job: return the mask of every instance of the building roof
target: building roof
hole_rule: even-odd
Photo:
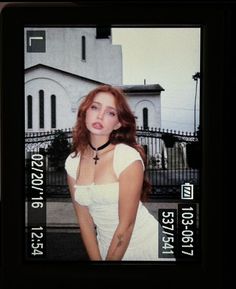
[[[72,73],[68,72],[67,71],[56,68],[42,64],[39,64],[32,66],[25,69],[25,73],[30,71],[35,70],[39,68],[43,68],[53,71],[62,73],[66,75],[74,77],[88,81],[99,84],[100,85],[105,84],[105,83],[92,79],[82,76]]]
[[[124,85],[118,86],[125,92],[130,93],[135,92],[133,93],[140,92],[160,92],[165,90],[158,84],[146,84],[144,85]]]
[[[123,85],[115,86],[120,88],[126,93],[159,93],[165,90],[158,84],[146,84],[142,85]],[[53,67],[42,64],[36,64],[36,65],[29,67],[25,69],[25,73],[35,70],[39,68],[44,68],[53,71],[65,74],[66,75],[74,77],[88,81],[95,83],[99,85],[105,84],[105,83],[92,79],[76,74],[63,70]]]

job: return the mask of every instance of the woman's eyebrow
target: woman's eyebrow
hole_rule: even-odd
[[[115,108],[111,106],[107,106],[107,108],[117,111],[116,108]]]
[[[92,104],[96,104],[101,105],[101,103],[96,101],[95,102],[94,100]]]

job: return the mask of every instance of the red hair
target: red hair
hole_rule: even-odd
[[[93,102],[96,95],[100,92],[107,92],[113,95],[115,100],[116,107],[118,119],[121,124],[121,127],[110,134],[110,143],[115,144],[124,143],[136,149],[140,153],[146,168],[146,163],[147,161],[145,152],[142,146],[137,143],[136,138],[136,123],[135,118],[129,106],[124,93],[120,88],[114,87],[110,85],[102,85],[89,92],[89,93],[82,102],[78,110],[76,124],[73,130],[72,134],[73,138],[72,146],[72,150],[77,156],[78,152],[83,153],[89,143],[90,135],[85,123],[86,112]],[[146,176],[146,171],[145,173],[141,197],[142,200],[146,200],[147,194],[151,189],[151,186]]]

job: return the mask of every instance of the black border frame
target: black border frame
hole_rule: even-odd
[[[227,196],[229,187],[226,183],[226,175],[223,170],[224,166],[228,164],[224,157],[226,153],[223,148],[227,143],[223,137],[225,122],[229,117],[225,112],[226,104],[224,94],[229,93],[233,86],[231,82],[226,88],[227,81],[233,71],[229,57],[233,54],[231,39],[233,32],[232,21],[233,3],[224,4],[211,2],[203,3],[179,1],[129,1],[125,2],[119,1],[110,2],[106,1],[82,1],[77,4],[39,4],[12,6],[6,7],[1,14],[2,66],[1,89],[1,185],[2,189],[1,208],[1,267],[6,288],[13,288],[21,286],[25,288],[41,288],[49,283],[51,288],[68,288],[76,285],[81,287],[81,282],[88,288],[110,288],[118,285],[125,287],[130,281],[132,286],[139,285],[163,286],[160,288],[198,288],[206,284],[214,288],[227,288],[228,275],[223,274],[223,267],[229,263],[221,250],[227,228],[223,222],[230,215],[226,211],[226,200],[223,195]],[[28,263],[24,262],[24,239],[23,230],[25,222],[24,205],[20,205],[24,199],[24,155],[24,141],[22,137],[24,130],[24,103],[21,98],[24,92],[24,63],[23,59],[24,51],[24,26],[38,25],[42,24],[49,25],[82,25],[86,26],[90,24],[139,26],[193,26],[202,27],[202,31],[201,100],[202,150],[202,160],[201,193],[202,233],[201,237],[202,249],[202,263],[192,264],[188,262],[175,264],[114,264],[88,263],[84,264],[72,262],[44,262]],[[13,277],[17,271],[18,278]]]

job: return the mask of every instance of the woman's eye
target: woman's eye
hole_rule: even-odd
[[[108,111],[107,114],[113,117],[116,115],[115,112],[111,111]]]
[[[98,107],[94,105],[91,105],[91,109],[94,110],[96,110]]]

